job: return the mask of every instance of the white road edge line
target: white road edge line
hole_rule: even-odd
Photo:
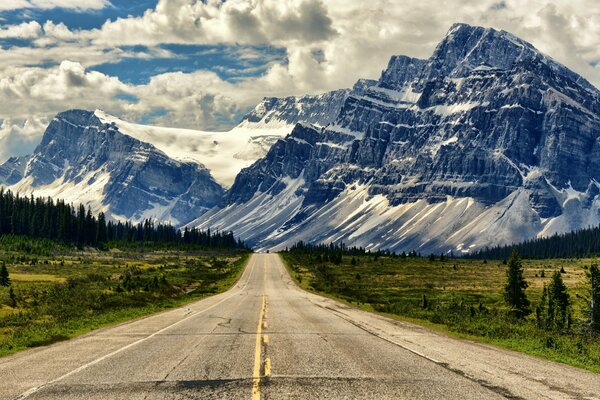
[[[197,312],[193,313],[182,319],[145,337],[127,345],[75,369],[61,376],[36,387],[30,389],[16,397],[15,400],[21,400],[25,399],[46,387],[56,383],[86,369],[128,349],[154,337],[170,329],[191,318],[210,310],[237,295],[239,294],[236,292],[207,308]],[[250,275],[254,272],[255,262],[253,262],[248,278],[240,290],[244,290],[250,281]]]

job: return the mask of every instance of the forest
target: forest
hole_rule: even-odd
[[[528,240],[523,242],[504,246],[498,246],[484,249],[465,256],[466,258],[481,259],[490,259],[505,260],[509,258],[514,248],[523,258],[534,259],[567,258],[578,258],[591,257],[600,254],[600,226],[597,226],[553,236]]]
[[[210,247],[229,248],[247,248],[243,242],[235,238],[232,232],[222,232],[207,230],[190,229],[186,228],[182,231],[169,224],[157,223],[148,219],[141,223],[114,221],[107,220],[105,214],[101,212],[97,215],[93,215],[91,210],[83,205],[74,206],[61,200],[55,201],[51,198],[45,198],[23,197],[0,188],[0,235],[13,235],[52,240],[66,244],[80,247],[87,246],[101,246],[110,242],[122,242],[127,243],[144,242],[170,244],[186,244]]]

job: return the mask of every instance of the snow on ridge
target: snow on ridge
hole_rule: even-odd
[[[150,143],[169,157],[181,161],[193,161],[206,167],[217,182],[225,187],[231,186],[239,171],[265,155],[272,143],[291,132],[293,126],[281,123],[257,125],[247,124],[242,124],[226,132],[212,132],[187,129],[160,127],[130,123],[108,114],[100,110],[96,110],[94,115],[106,124],[114,124],[120,132],[143,142]]]

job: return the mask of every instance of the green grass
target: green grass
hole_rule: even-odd
[[[502,296],[506,266],[498,261],[451,259],[443,261],[431,261],[421,258],[406,258],[359,256],[352,264],[352,257],[344,256],[341,264],[335,265],[307,254],[283,252],[282,256],[292,276],[302,288],[335,298],[363,309],[422,324],[451,335],[496,345],[594,371],[600,373],[600,338],[589,333],[586,323],[586,266],[598,260],[524,260],[525,277],[529,284],[527,294],[534,307],[538,304],[544,284],[548,284],[553,272],[564,268],[563,278],[569,289],[573,306],[573,327],[567,332],[549,332],[537,327],[534,314],[521,321],[509,316]],[[423,302],[423,295],[427,300],[426,308]]]
[[[123,248],[118,250],[102,251],[93,250],[79,251],[63,247],[46,246],[46,242],[29,241],[19,238],[17,244],[12,244],[4,240],[0,245],[0,262],[5,262],[10,272],[17,303],[16,307],[10,307],[8,288],[0,287],[0,357],[21,350],[71,338],[94,329],[122,322],[181,305],[194,300],[225,291],[237,281],[248,258],[248,253],[224,251],[189,249],[153,249]],[[28,249],[34,248],[40,251],[23,251],[24,243]]]

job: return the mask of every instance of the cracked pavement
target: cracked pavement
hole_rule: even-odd
[[[285,399],[489,399],[512,398],[539,399],[600,399],[600,380],[597,374],[490,346],[454,339],[418,326],[371,314],[301,290],[292,281],[277,255],[257,254],[252,256],[239,282],[227,292],[169,311],[116,326],[95,331],[73,340],[23,352],[0,359],[0,399],[7,399]]]

